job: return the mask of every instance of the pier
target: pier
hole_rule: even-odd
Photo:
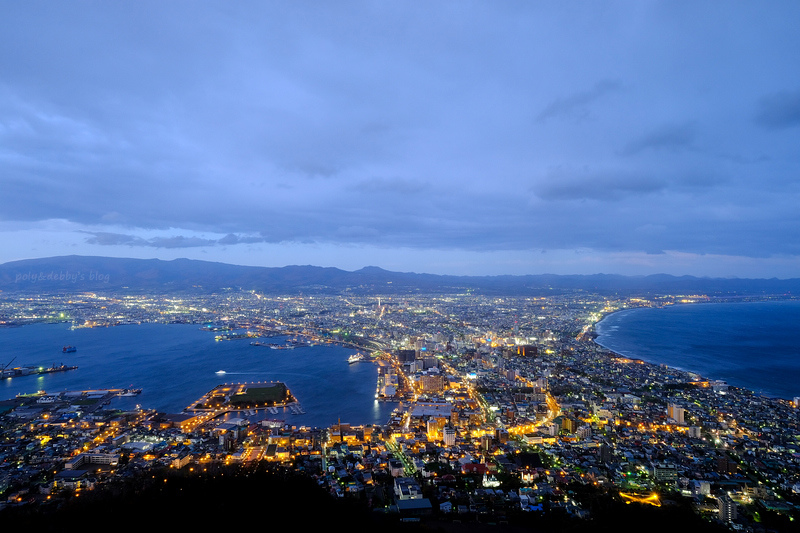
[[[49,368],[42,367],[30,366],[18,367],[10,369],[3,369],[0,373],[0,379],[10,379],[16,377],[21,377],[31,375],[37,375],[74,370],[78,368],[77,366],[70,366],[61,364],[63,365],[48,367]]]

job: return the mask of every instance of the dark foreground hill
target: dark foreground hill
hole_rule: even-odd
[[[377,267],[367,267],[352,272],[339,269],[312,266],[256,267],[183,259],[169,261],[80,256],[65,256],[10,262],[0,265],[0,290],[9,293],[65,293],[108,290],[138,292],[145,291],[163,293],[181,291],[216,292],[227,288],[253,290],[276,294],[306,293],[340,293],[344,291],[372,294],[433,293],[459,293],[468,291],[494,295],[537,295],[576,290],[612,294],[697,294],[755,296],[800,294],[800,280],[704,278],[666,275],[628,276],[601,274],[589,275],[459,276],[390,272]]]
[[[502,516],[468,512],[464,514],[439,514],[436,496],[430,493],[437,510],[417,523],[401,523],[400,516],[389,511],[391,478],[379,494],[376,488],[371,495],[357,494],[339,499],[332,496],[318,485],[312,477],[275,465],[260,463],[253,467],[235,466],[215,468],[204,474],[190,473],[189,469],[152,469],[80,494],[58,494],[44,504],[33,503],[0,511],[0,523],[5,531],[35,531],[40,533],[91,530],[113,531],[119,533],[149,531],[228,531],[249,530],[348,531],[481,533],[485,531],[501,533],[544,532],[572,533],[591,531],[597,533],[660,532],[664,531],[725,532],[726,528],[702,519],[693,512],[687,502],[675,502],[669,507],[656,508],[637,505],[626,505],[610,494],[575,486],[575,496],[589,513],[589,519],[576,518],[561,510],[546,510],[544,514],[523,512],[516,506],[510,506]]]

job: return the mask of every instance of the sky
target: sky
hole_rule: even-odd
[[[606,1],[269,2],[141,1],[0,2],[0,262],[70,254],[165,259],[184,257],[246,265],[274,266],[308,264],[353,270],[372,265],[396,271],[467,275],[613,273],[635,275],[661,273],[718,277],[800,278],[800,2]]]

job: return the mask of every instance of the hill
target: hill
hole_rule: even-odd
[[[64,256],[10,262],[0,265],[0,290],[9,293],[67,293],[87,291],[142,292],[217,292],[226,288],[262,291],[266,293],[281,294],[299,293],[312,294],[351,292],[373,294],[432,293],[459,293],[470,291],[482,294],[532,296],[569,291],[585,291],[604,294],[695,294],[753,296],[800,294],[800,279],[759,279],[679,277],[662,274],[646,276],[629,276],[602,274],[589,275],[457,276],[392,272],[376,267],[367,267],[354,271],[347,271],[336,268],[311,266],[255,267],[185,259],[172,260],[115,258],[84,256]]]

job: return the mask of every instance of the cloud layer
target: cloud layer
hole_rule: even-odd
[[[598,254],[677,253],[755,258],[800,257],[800,76],[791,51],[800,49],[799,6],[795,2],[728,6],[724,14],[710,6],[668,2],[616,3],[579,6],[447,2],[414,7],[370,1],[311,6],[288,3],[204,3],[165,2],[53,4],[32,2],[3,5],[0,14],[0,222],[28,224],[63,218],[82,233],[75,252],[101,254],[106,250],[203,249],[223,261],[238,262],[234,251],[282,244],[415,250],[408,260],[420,261],[426,251],[519,253],[546,250],[583,250]],[[39,247],[23,254],[49,255]],[[364,256],[363,264],[381,263]]]

